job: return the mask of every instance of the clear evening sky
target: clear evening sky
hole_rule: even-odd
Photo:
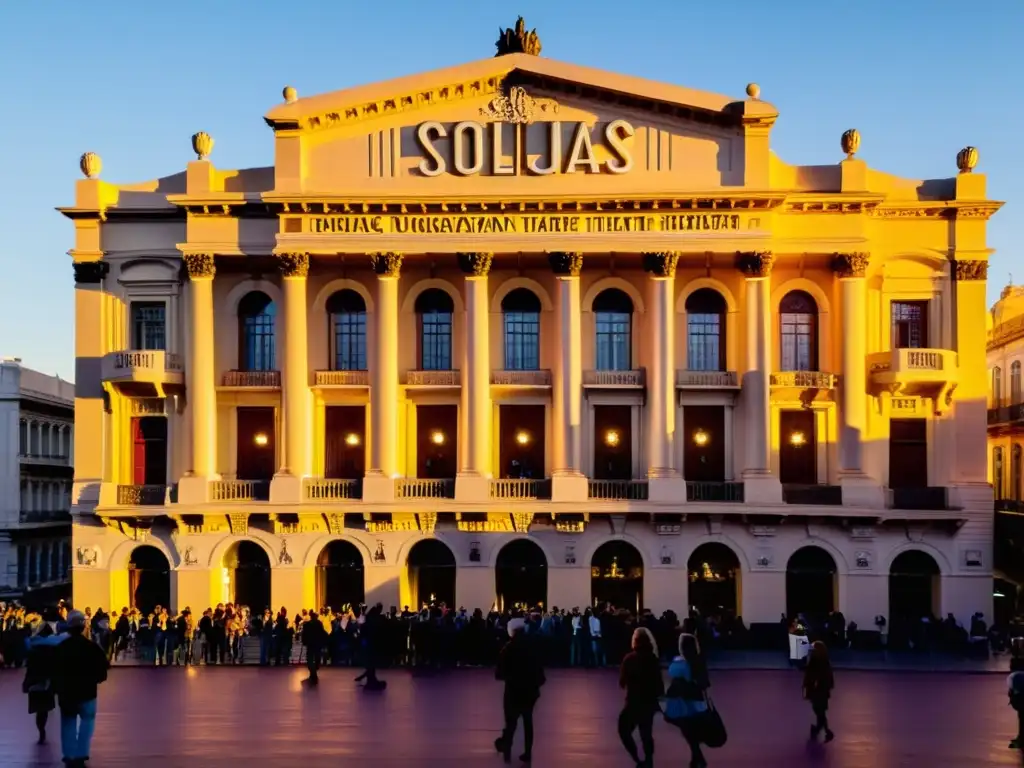
[[[74,227],[53,209],[72,203],[80,153],[89,150],[102,155],[104,179],[115,182],[139,181],[179,172],[192,157],[190,135],[204,129],[216,139],[211,161],[227,169],[273,163],[273,135],[261,118],[288,84],[307,96],[492,56],[499,27],[512,26],[520,13],[541,36],[544,56],[743,98],[745,84],[755,81],[781,114],[772,134],[773,149],[785,161],[796,164],[838,163],[840,133],[853,126],[863,134],[859,155],[873,167],[914,179],[955,175],[955,153],[968,143],[978,147],[991,198],[1008,202],[989,224],[989,245],[996,250],[989,273],[990,299],[997,298],[1010,273],[1024,282],[1024,225],[1018,207],[1024,198],[1024,147],[1018,137],[1024,122],[1024,101],[1018,91],[1024,76],[1024,3],[1019,0],[864,0],[857,2],[830,0],[674,0],[565,2],[526,0],[515,2],[393,0],[370,3],[217,0],[213,2],[15,2],[0,2],[0,340],[0,355],[21,356],[26,365],[70,379],[74,374],[74,302],[69,250]]]

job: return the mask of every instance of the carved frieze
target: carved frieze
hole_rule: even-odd
[[[76,552],[78,565],[84,567],[93,567],[97,565],[98,557],[98,551],[93,547],[78,547]]]
[[[477,277],[484,277],[488,275],[490,270],[494,254],[486,252],[478,252],[476,253],[458,253],[457,257],[460,269],[467,275]]]
[[[344,514],[338,513],[329,513],[324,515],[328,530],[331,535],[340,535],[344,532],[345,522]]]
[[[680,253],[676,252],[648,252],[642,254],[643,267],[645,271],[657,277],[674,277],[675,275]]]
[[[190,279],[211,278],[215,276],[215,268],[214,255],[211,253],[191,253],[183,255],[183,261],[187,272]]]
[[[399,277],[403,258],[401,253],[394,252],[378,252],[370,255],[372,268],[378,276],[387,277]]]
[[[294,562],[287,550],[287,542],[282,538],[279,554],[279,565],[290,565]]]
[[[981,260],[956,260],[954,263],[954,273],[956,281],[973,281],[978,280],[983,281],[987,279],[987,274],[988,262]]]
[[[433,512],[427,512],[425,513],[420,513],[417,515],[419,528],[423,534],[433,534],[436,527],[437,519],[437,513]]]
[[[88,262],[77,262],[73,264],[74,276],[76,284],[100,284],[108,274],[110,266],[108,262],[102,261],[92,261]]]
[[[494,121],[522,125],[532,123],[539,113],[550,114],[559,112],[559,103],[547,98],[535,99],[527,93],[522,86],[513,86],[507,94],[497,93],[485,107],[479,109],[480,114]]]
[[[521,15],[517,20],[514,28],[507,28],[503,31],[499,30],[499,37],[495,44],[497,50],[496,56],[518,53],[523,53],[535,56],[539,55],[541,51],[541,42],[535,28],[527,32],[524,19]]]
[[[578,277],[581,272],[583,264],[583,254],[578,252],[552,252],[547,255],[552,271],[557,275]]]
[[[853,252],[851,253],[835,253],[832,262],[832,268],[839,278],[864,278],[869,263],[870,255],[864,252]]]
[[[307,277],[310,263],[309,253],[282,253],[276,254],[279,269],[283,277]]]
[[[248,513],[244,512],[232,512],[227,515],[231,533],[237,536],[243,536],[247,534],[248,526]]]
[[[514,528],[516,532],[523,533],[528,533],[533,517],[533,512],[513,512],[511,515]]]
[[[737,252],[737,267],[744,276],[750,278],[764,278],[770,276],[774,260],[774,254],[770,251],[759,251],[755,252]]]

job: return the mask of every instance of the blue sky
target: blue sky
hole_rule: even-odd
[[[1024,120],[1024,102],[1016,92],[1024,69],[1024,4],[1018,0],[863,0],[859,2],[732,0],[562,3],[521,0],[515,4],[458,0],[441,3],[395,0],[386,3],[191,1],[171,3],[3,3],[0,7],[0,81],[3,91],[0,174],[0,355],[21,356],[27,365],[68,378],[74,375],[74,304],[72,270],[66,252],[73,244],[73,226],[53,209],[72,202],[79,155],[87,149],[101,154],[107,181],[136,181],[178,172],[191,158],[190,135],[204,129],[217,140],[212,161],[221,168],[270,165],[273,136],[261,118],[288,84],[308,95],[492,56],[499,26],[511,26],[519,13],[540,33],[544,56],[741,97],[747,82],[755,81],[782,113],[772,135],[772,147],[787,163],[837,163],[841,131],[854,126],[863,134],[859,155],[875,168],[918,179],[955,174],[955,153],[966,144],[978,146],[991,197],[1008,203],[990,224],[990,297],[993,301],[1011,273],[1024,282],[1024,225],[1017,207],[1024,196],[1024,160],[1017,135]]]

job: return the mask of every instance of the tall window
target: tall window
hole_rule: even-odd
[[[1022,453],[1023,453],[1021,444],[1014,444],[1012,449],[1011,460],[1011,485],[1010,494],[1013,500],[1018,501],[1022,501]]]
[[[342,371],[360,371],[367,370],[366,335],[366,307],[363,298],[353,290],[342,290],[333,294],[327,301],[326,308],[328,314],[330,339],[332,339],[331,360],[332,369]]]
[[[241,370],[252,371],[266,371],[275,370],[275,327],[276,309],[274,303],[265,293],[254,291],[246,295],[239,304],[239,365]]]
[[[779,307],[782,371],[814,371],[818,369],[818,335],[817,331],[818,309],[814,299],[805,291],[791,291],[782,300]]]
[[[165,312],[166,308],[164,302],[132,302],[130,306],[131,316],[131,344],[133,349],[140,350],[166,350]]]
[[[523,288],[511,290],[504,298],[502,304],[504,323],[505,357],[505,369],[510,370],[539,370],[540,301],[533,292]]]
[[[1003,499],[1004,472],[1003,461],[1003,450],[1000,446],[993,449],[993,481],[994,497],[997,499]]]
[[[1000,407],[1002,404],[1002,372],[1000,367],[997,366],[992,369],[992,403],[993,407]]]
[[[928,301],[894,301],[891,305],[892,339],[892,348],[928,348]]]
[[[452,334],[454,305],[450,295],[439,289],[427,289],[416,298],[415,310],[419,318],[420,332],[420,369],[425,370],[452,370]]]
[[[594,300],[593,309],[595,316],[595,367],[599,370],[628,370],[632,368],[631,348],[632,318],[633,306],[630,297],[623,291],[616,289],[608,289],[599,294]]]
[[[29,451],[28,428],[28,422],[22,419],[19,423],[19,455],[28,455]]]
[[[1022,398],[1021,361],[1015,361],[1011,364],[1010,379],[1010,396],[1012,404],[1017,404],[1021,402]]]
[[[723,297],[714,289],[704,288],[693,292],[687,298],[685,307],[687,315],[687,369],[693,371],[718,371],[725,370],[726,356],[725,322],[726,307]]]

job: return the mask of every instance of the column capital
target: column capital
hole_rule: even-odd
[[[547,255],[550,266],[553,272],[559,276],[569,276],[578,277],[581,272],[583,264],[583,254],[579,252],[549,252]]]
[[[304,278],[308,276],[310,262],[308,253],[302,252],[294,252],[290,253],[276,253],[275,257],[278,263],[278,267],[283,277],[299,277]]]
[[[774,260],[774,254],[770,251],[757,251],[753,252],[737,252],[737,267],[743,274],[746,278],[764,278],[770,276]]]
[[[488,276],[492,264],[493,254],[489,252],[473,252],[471,253],[458,253],[457,257],[460,269],[468,276],[475,277],[484,277]]]
[[[210,253],[191,253],[182,255],[183,261],[187,272],[190,279],[209,278],[213,278],[215,274],[215,265],[214,254]]]
[[[643,269],[655,277],[674,277],[680,255],[678,252],[648,252],[642,254],[643,265]]]
[[[953,265],[953,270],[954,276],[957,281],[983,281],[987,280],[987,276],[988,262],[981,260],[954,260]]]
[[[109,272],[109,263],[105,261],[91,261],[87,262],[77,262],[73,263],[74,277],[76,284],[99,284],[106,277]]]
[[[870,260],[870,254],[866,252],[837,253],[833,253],[832,264],[832,269],[839,278],[861,278],[865,277],[867,268]]]
[[[371,264],[374,271],[379,277],[399,277],[403,257],[401,253],[393,252],[379,252],[370,254]]]

